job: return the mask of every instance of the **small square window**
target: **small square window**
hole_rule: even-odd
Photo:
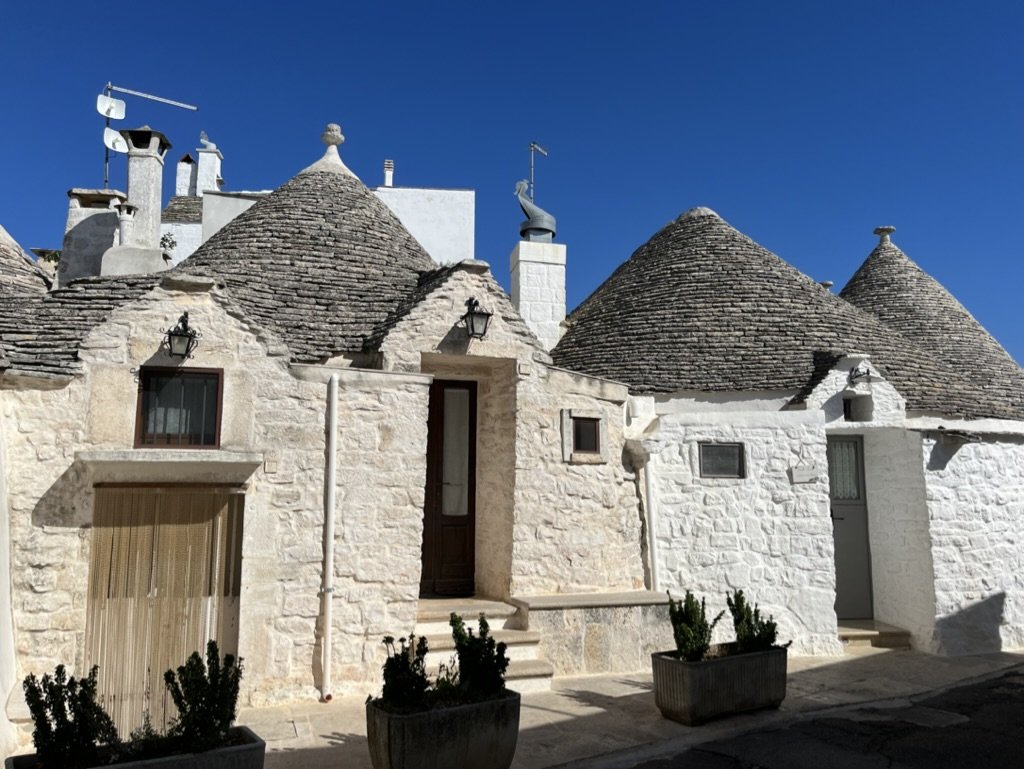
[[[742,443],[703,443],[699,443],[700,475],[705,478],[745,478],[744,446]]]
[[[140,371],[136,434],[136,447],[219,447],[222,385],[222,374],[221,370],[144,368]]]
[[[573,443],[572,452],[577,453],[600,453],[600,420],[595,418],[572,417]]]

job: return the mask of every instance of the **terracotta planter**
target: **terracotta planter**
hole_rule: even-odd
[[[181,754],[100,766],[125,769],[263,769],[266,743],[246,726],[236,726],[231,729],[232,736],[241,738],[243,742],[201,753]],[[35,754],[27,754],[7,758],[4,765],[5,769],[34,769],[38,766]]]
[[[372,765],[376,769],[508,769],[514,757],[518,735],[520,708],[520,694],[509,690],[505,696],[494,700],[409,714],[388,713],[373,702],[367,702],[367,736]]]
[[[652,668],[656,703],[663,716],[687,725],[697,725],[716,717],[765,708],[778,707],[786,695],[787,648],[775,647],[767,651],[718,657],[698,662],[686,662],[675,657],[675,651],[652,653]],[[712,646],[713,654],[715,649],[730,648],[733,644]]]

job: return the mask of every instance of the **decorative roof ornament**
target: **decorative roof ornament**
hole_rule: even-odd
[[[341,160],[338,147],[345,142],[345,137],[342,133],[340,125],[336,123],[328,123],[321,135],[321,140],[326,146],[323,157],[315,163],[304,169],[301,173],[316,171],[325,171],[346,174],[355,178],[355,175]]]
[[[515,192],[522,210],[527,218],[520,226],[520,235],[523,240],[538,242],[552,242],[553,238],[556,233],[556,218],[537,206],[527,192],[530,182],[524,179],[517,182]]]
[[[882,226],[874,229],[873,232],[880,237],[880,245],[885,245],[891,243],[891,234],[895,232],[896,228],[893,226]]]

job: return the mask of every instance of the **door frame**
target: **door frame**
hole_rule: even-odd
[[[420,591],[421,596],[445,595],[458,596],[474,595],[475,591],[476,568],[475,551],[476,525],[478,384],[477,380],[459,379],[436,379],[430,384],[428,411],[428,428],[426,474],[425,479]],[[466,538],[470,559],[469,574],[463,577],[445,579],[441,574],[443,541],[441,532],[444,525],[444,518],[452,518],[441,514],[442,496],[444,406],[444,392],[449,389],[467,390],[469,396],[467,505]]]

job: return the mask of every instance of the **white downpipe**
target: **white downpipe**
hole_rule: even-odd
[[[339,378],[338,373],[332,373],[328,383],[327,408],[327,458],[325,472],[326,487],[324,517],[324,533],[325,552],[322,587],[322,593],[324,597],[323,622],[323,662],[321,698],[323,702],[330,702],[332,698],[332,683],[331,679],[332,659],[334,572],[334,539],[336,508],[336,493],[337,471],[336,461],[338,392]]]
[[[658,571],[657,542],[657,529],[656,502],[654,494],[655,485],[653,469],[656,457],[650,456],[644,468],[644,474],[645,494],[647,506],[647,521],[648,551],[650,562],[651,591],[660,592],[660,583]]]

